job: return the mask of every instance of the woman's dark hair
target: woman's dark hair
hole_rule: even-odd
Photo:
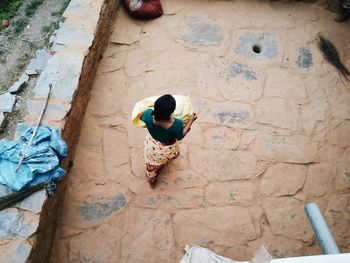
[[[167,94],[158,98],[155,103],[154,106],[153,116],[154,116],[156,121],[167,121],[169,120],[171,115],[175,110],[176,106],[176,102],[173,96]]]

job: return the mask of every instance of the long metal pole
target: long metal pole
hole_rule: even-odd
[[[309,203],[305,205],[305,211],[307,215],[309,222],[310,223],[319,242],[321,248],[324,254],[339,254],[340,252],[334,239],[323,216],[322,215],[320,210],[316,203]]]

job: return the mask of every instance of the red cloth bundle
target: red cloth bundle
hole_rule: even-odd
[[[131,17],[139,19],[153,19],[159,17],[163,15],[163,11],[162,6],[160,2],[160,0],[124,0],[123,2],[126,10],[129,14]]]

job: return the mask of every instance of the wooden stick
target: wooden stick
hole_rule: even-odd
[[[39,190],[43,189],[49,183],[46,181],[35,186],[31,187],[28,188],[19,192],[15,192],[11,194],[4,196],[0,197],[0,211],[2,210],[10,207],[22,200],[31,195]]]
[[[25,158],[25,156],[35,137],[38,130],[43,117],[47,107],[51,91],[52,87],[52,86],[51,82],[49,85],[49,89],[44,106],[43,107],[41,113],[39,117],[38,122],[28,143],[26,144],[25,149],[23,153],[20,158],[19,162],[16,168],[15,172],[19,172],[18,171],[21,165]]]

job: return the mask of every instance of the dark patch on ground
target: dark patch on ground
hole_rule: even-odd
[[[248,123],[250,118],[249,113],[248,111],[229,111],[231,112],[225,111],[227,112],[222,112],[214,114],[214,116],[218,118],[221,124],[225,123],[240,124],[246,124]]]
[[[93,220],[98,220],[103,219],[110,215],[110,214],[119,210],[127,205],[127,201],[124,195],[120,194],[115,197],[103,203],[94,203],[86,204],[78,208],[77,207],[78,211],[83,218],[88,221]]]
[[[299,52],[299,56],[297,62],[298,67],[301,68],[309,68],[313,66],[313,59],[311,51],[307,48],[303,48],[305,47],[301,48],[300,48]]]
[[[241,76],[247,80],[251,81],[252,80],[257,80],[257,74],[251,69],[246,65],[234,61],[229,64],[229,66],[219,75],[222,76],[229,82],[230,78],[234,78],[238,76]]]
[[[185,17],[185,21],[188,26],[190,27],[191,31],[191,32],[182,36],[182,38],[185,42],[195,46],[210,45],[216,45],[220,44],[223,40],[224,39],[222,31],[217,25],[212,25],[202,21],[200,18],[196,17]]]

